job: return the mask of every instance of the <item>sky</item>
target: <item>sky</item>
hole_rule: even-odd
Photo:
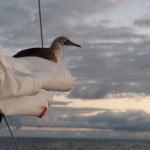
[[[33,117],[8,117],[14,132],[18,136],[64,137],[103,138],[115,138],[150,139],[150,85],[150,31],[150,1],[146,0],[75,0],[41,0],[41,6],[43,26],[44,46],[49,47],[55,38],[62,35],[69,37],[72,41],[81,45],[81,49],[74,48],[69,46],[63,48],[63,57],[60,63],[68,69],[74,78],[75,82],[72,90],[66,93],[54,93],[54,100],[52,106],[46,115],[41,119]],[[37,0],[0,0],[0,48],[4,49],[6,55],[11,56],[22,49],[41,46],[40,39],[40,31],[38,13],[38,5]],[[3,122],[0,131],[0,135],[4,136],[8,135]]]

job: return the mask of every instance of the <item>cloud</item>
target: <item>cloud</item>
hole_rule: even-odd
[[[59,107],[59,104],[64,104],[66,103],[61,103],[55,102],[57,103],[54,103],[45,116],[42,118],[41,119],[37,117],[27,116],[8,116],[7,118],[10,125],[17,129],[19,129],[23,126],[41,127],[60,127],[65,126],[66,123],[64,122],[59,121],[59,117],[62,116],[73,114],[79,114],[91,112],[96,110],[98,109],[80,109],[68,108],[64,106],[65,107]],[[6,125],[4,121],[2,121],[1,127],[4,128],[6,128]]]
[[[149,125],[150,121],[150,115],[147,113],[143,111],[138,111],[130,110],[126,112],[115,112],[111,110],[107,110],[102,113],[100,113],[94,116],[88,116],[84,117],[79,115],[71,115],[67,118],[63,117],[60,117],[60,121],[68,120],[67,121],[67,125],[71,124],[72,127],[86,127],[99,129],[119,131],[136,132],[142,132],[149,131],[150,129]]]
[[[134,25],[141,27],[144,27],[149,28],[150,26],[150,19],[148,18],[141,18],[143,19],[139,19],[134,21]]]
[[[149,124],[150,122],[150,114],[143,111],[138,110],[134,110],[120,111],[103,109],[81,108],[51,107],[48,113],[48,114],[41,119],[33,117],[9,117],[8,119],[10,123],[11,121],[11,126],[15,126],[17,128],[21,128],[22,126],[37,127],[55,127],[76,128],[88,128],[93,129],[110,130],[122,132],[145,132],[150,130]],[[97,112],[101,112],[96,114],[90,115],[83,115],[85,114],[89,114],[96,111]]]
[[[144,39],[139,42],[133,42],[131,41],[119,43],[112,43],[108,41],[108,43],[100,43],[98,48],[93,48],[83,49],[80,53],[81,59],[74,60],[76,65],[74,67],[72,62],[68,63],[73,68],[70,68],[71,72],[76,78],[76,84],[73,89],[71,93],[70,97],[87,98],[85,99],[102,98],[109,94],[126,93],[135,93],[140,94],[145,93],[143,94],[149,95],[150,91],[149,83],[149,66],[150,62],[149,59],[150,55],[149,48],[149,40]],[[79,53],[77,52],[76,56]]]
[[[68,123],[68,121],[66,120],[63,121],[59,118],[71,115],[75,115],[75,114],[79,115],[87,113],[94,112],[100,109],[86,108],[85,109],[79,108],[75,108],[67,107],[63,106],[65,107],[52,106],[49,110],[47,114],[41,119],[35,117],[23,116],[14,118],[14,117],[10,117],[10,119],[13,118],[12,119],[16,119],[16,122],[13,124],[11,124],[18,127],[16,128],[22,128],[20,127],[25,126],[42,127],[66,127]],[[70,122],[69,124],[71,125]]]
[[[7,50],[7,52],[12,54],[18,50],[24,48],[36,46],[40,46],[40,36],[39,25],[38,6],[37,2],[33,1],[32,2],[28,0],[24,1],[13,0],[11,3],[5,2],[0,2],[1,6],[1,11],[0,20],[2,20],[0,27],[0,31],[1,35],[0,40],[1,46]],[[55,1],[47,1],[41,2],[44,37],[45,46],[49,46],[51,41],[57,36],[64,35],[77,36],[72,27],[80,25],[84,28],[87,24],[83,21],[93,15],[103,10],[102,8],[108,5],[112,7],[116,5],[120,1],[104,0],[99,1],[95,0],[94,2],[90,0],[86,1],[86,5],[84,1],[68,1],[70,0],[62,1],[59,0]],[[10,14],[7,10],[11,11],[11,16]],[[80,33],[80,30],[77,31]]]
[[[76,134],[76,133],[80,133],[82,137],[83,136],[89,134],[93,137],[105,137],[107,134],[106,138],[110,137],[113,138],[117,137],[121,138],[123,134],[125,138],[143,138],[144,136],[149,137],[146,134],[150,129],[149,125],[150,121],[150,115],[147,113],[143,111],[133,110],[123,111],[119,111],[103,109],[87,109],[59,108],[55,107],[50,109],[50,111],[48,115],[44,116],[44,118],[40,119],[33,117],[16,117],[15,123],[11,122],[11,126],[17,126],[17,130],[23,126],[30,127],[38,127],[42,129],[44,127],[67,128],[78,128],[97,129],[100,131],[95,131],[100,134],[97,134],[93,131],[87,131],[84,133],[81,131],[77,131],[72,134],[72,136]],[[99,111],[97,110],[101,111],[95,115],[82,115],[90,112]],[[59,132],[59,135],[56,135],[61,137],[64,132]],[[13,117],[9,117],[8,120],[13,120]],[[68,133],[66,130],[66,134],[70,135],[69,131],[68,129]],[[133,137],[131,135],[134,133]],[[47,134],[50,135],[54,135],[52,134]],[[28,135],[30,135],[29,132]]]

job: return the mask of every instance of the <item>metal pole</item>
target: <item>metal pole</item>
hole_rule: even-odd
[[[41,39],[41,40],[42,49],[44,44],[43,43],[43,35],[42,26],[42,22],[41,11],[41,7],[40,0],[38,0],[39,11],[39,15],[40,25]]]
[[[10,133],[14,143],[17,149],[18,150],[20,150],[15,138],[13,135],[13,134],[8,123],[6,118],[4,114],[2,114],[3,117],[5,121]]]

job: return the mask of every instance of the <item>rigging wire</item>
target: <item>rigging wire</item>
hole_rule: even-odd
[[[44,45],[43,42],[43,36],[42,23],[41,10],[41,5],[40,0],[38,0],[39,14],[40,27],[41,41],[42,49]]]
[[[8,128],[14,143],[17,149],[18,150],[20,150],[16,140],[15,137],[14,137],[8,122],[5,115],[3,113],[2,115]]]
[[[42,49],[44,46],[43,34],[42,21],[41,8],[41,4],[40,0],[38,0],[39,14],[40,28],[41,37],[41,41]],[[51,91],[52,95],[53,97],[53,93]]]

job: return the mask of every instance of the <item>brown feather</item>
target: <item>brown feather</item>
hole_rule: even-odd
[[[50,50],[50,48],[33,48],[29,49],[23,50],[14,55],[13,57],[17,58],[22,57],[34,56],[32,57],[36,56],[34,57],[39,57],[52,61],[57,63],[57,60],[53,51]]]

